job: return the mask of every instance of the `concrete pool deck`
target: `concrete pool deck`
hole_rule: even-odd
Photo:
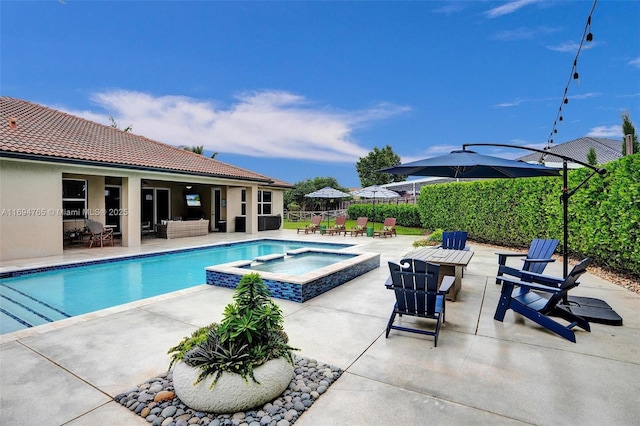
[[[381,267],[302,304],[275,299],[285,313],[285,327],[292,345],[301,349],[300,355],[341,367],[346,373],[294,424],[298,425],[467,424],[581,424],[636,425],[640,416],[640,295],[587,273],[573,295],[604,299],[625,319],[622,328],[592,323],[592,333],[576,330],[577,343],[571,343],[508,311],[504,323],[492,320],[501,287],[494,284],[497,261],[495,249],[469,243],[475,254],[466,270],[457,302],[447,302],[447,321],[441,330],[438,348],[434,348],[432,337],[393,331],[387,340],[383,333],[394,302],[393,293],[383,287],[388,274],[387,260],[398,260],[418,237],[399,236],[387,239],[313,235],[296,235],[294,231],[267,231],[257,235],[221,234],[173,240],[148,240],[139,248],[71,249],[61,257],[2,262],[0,269],[50,264],[245,239],[268,238],[359,243],[354,250],[380,253]],[[224,308],[232,299],[233,290],[203,285],[185,290],[11,334],[0,336],[0,423],[15,425],[73,425],[116,424],[149,425],[146,421],[113,401],[112,397],[165,371],[168,365],[167,349],[198,327],[220,320]],[[547,274],[561,276],[561,261],[547,267]]]

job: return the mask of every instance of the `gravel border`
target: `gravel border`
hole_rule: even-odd
[[[273,401],[250,411],[225,414],[210,413],[193,410],[185,405],[174,393],[171,371],[150,379],[141,384],[115,396],[114,400],[143,418],[154,426],[179,426],[198,425],[221,426],[290,426],[344,373],[340,368],[302,357],[294,355],[295,375],[286,391]]]

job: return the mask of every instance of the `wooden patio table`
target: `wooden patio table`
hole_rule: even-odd
[[[403,258],[410,258],[419,259],[431,263],[440,265],[439,276],[439,285],[445,275],[449,275],[455,278],[454,283],[446,297],[448,300],[455,301],[458,293],[461,288],[461,284],[463,272],[463,268],[468,265],[475,252],[468,250],[457,250],[429,248],[421,248],[407,253]]]

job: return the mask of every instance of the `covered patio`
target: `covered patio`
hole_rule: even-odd
[[[436,349],[430,337],[395,331],[385,338],[385,327],[394,302],[394,294],[383,286],[388,274],[387,263],[412,250],[412,242],[420,237],[400,236],[390,239],[346,238],[369,252],[381,253],[381,267],[302,304],[277,300],[285,315],[285,329],[293,346],[300,348],[300,355],[340,367],[345,372],[294,424],[298,425],[359,424],[636,424],[640,411],[637,400],[640,372],[638,345],[640,338],[640,295],[587,273],[573,295],[604,299],[625,319],[622,328],[592,323],[592,332],[576,331],[577,343],[569,342],[510,312],[503,323],[493,320],[501,287],[494,282],[498,264],[494,248],[468,242],[475,254],[464,273],[463,286],[455,302],[448,303],[446,319]],[[149,424],[111,399],[116,395],[166,371],[169,361],[166,350],[197,328],[219,320],[225,305],[232,300],[232,290],[203,285],[11,334],[0,336],[0,369],[3,391],[0,397],[0,419],[3,424]],[[141,246],[67,250],[60,256],[2,262],[0,270],[149,252],[189,246],[256,238],[246,234],[211,234],[206,237],[143,241]],[[260,238],[325,241],[327,237],[317,234],[297,235],[291,230],[261,232]],[[556,262],[545,269],[548,275],[562,276],[562,263]]]

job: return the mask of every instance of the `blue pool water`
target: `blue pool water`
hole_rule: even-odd
[[[270,254],[283,253],[305,247],[317,247],[339,249],[349,245],[273,240],[260,240],[165,253],[158,255],[138,257],[83,266],[63,268],[0,279],[0,334],[6,333],[143,299],[205,283],[205,267],[239,260],[250,260]]]
[[[323,252],[308,252],[266,262],[249,265],[245,268],[255,271],[262,272],[282,273],[293,276],[298,276],[345,260],[350,258],[358,256],[354,254],[322,253]]]

